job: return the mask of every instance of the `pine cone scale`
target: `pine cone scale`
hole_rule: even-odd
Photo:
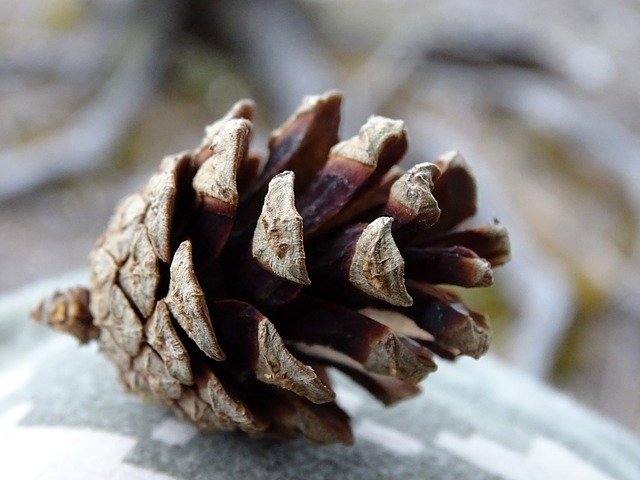
[[[153,251],[158,258],[165,263],[171,262],[171,251],[172,225],[175,206],[177,185],[174,173],[170,170],[164,170],[152,177],[148,185],[148,189],[145,193],[148,200],[148,207],[145,214],[144,223],[147,227]]]
[[[360,291],[374,298],[382,300],[392,305],[409,307],[413,301],[406,289],[404,278],[404,260],[391,234],[392,217],[380,217],[366,226],[357,240],[348,268],[348,282]]]
[[[146,228],[140,224],[133,235],[128,258],[119,270],[118,279],[119,286],[140,312],[143,318],[148,318],[154,310],[156,295],[160,280],[160,272],[159,263],[151,244]]]
[[[296,210],[294,194],[294,175],[291,171],[277,174],[271,181],[264,202],[262,212],[258,219],[253,237],[251,254],[263,269],[267,270],[279,277],[301,285],[309,285],[310,283],[306,267],[303,234],[303,223],[302,218]]]
[[[390,217],[379,217],[369,224],[363,223],[352,225],[329,241],[322,242],[317,250],[312,250],[310,257],[310,270],[314,280],[312,287],[323,294],[341,300],[347,294],[355,298],[367,298],[372,302],[379,300],[398,306],[409,306],[413,302],[407,291],[404,280],[404,260],[393,238],[391,227],[394,220]],[[339,296],[333,297],[334,292]]]
[[[191,245],[189,241],[184,241],[176,251],[170,269],[171,277],[166,302],[170,312],[184,331],[206,355],[215,360],[222,360],[226,357],[220,347],[212,325],[205,295],[201,288],[193,268],[193,258]]]
[[[437,343],[443,348],[447,349],[452,348],[459,352],[455,355],[463,354],[478,358],[486,353],[491,335],[490,329],[486,317],[467,308],[457,296],[440,288],[424,284],[410,283],[409,289],[415,301],[408,314],[416,321],[418,326],[432,334]]]
[[[239,167],[246,159],[252,127],[247,119],[231,119],[219,125],[215,142],[211,146],[212,155],[202,163],[193,177],[192,185],[196,195],[196,212],[190,236],[193,240],[196,256],[204,262],[203,267],[210,266],[225,246],[231,233],[238,203],[238,190],[236,180]]]
[[[336,215],[322,224],[323,230],[332,230],[350,223],[357,221],[376,218],[381,215],[384,216],[394,216],[382,211],[387,202],[393,185],[403,176],[404,172],[400,167],[394,165],[391,169],[387,172],[378,180],[365,188],[355,197],[348,201]]]
[[[147,205],[141,194],[137,193],[124,198],[116,207],[116,211],[109,224],[105,232],[98,241],[98,245],[102,246],[106,252],[110,255],[116,264],[120,266],[125,262],[129,254],[130,243],[133,233],[142,222],[147,210]]]
[[[190,361],[190,356],[187,350],[181,341],[174,327],[169,309],[164,299],[157,302],[154,312],[145,325],[145,334],[147,343],[159,354],[171,375],[185,385],[193,385],[194,381]]]
[[[102,320],[96,323],[97,326],[108,329],[116,343],[128,354],[133,357],[139,352],[143,336],[143,327],[140,318],[129,302],[126,296],[117,285],[112,285],[110,292],[110,313]]]
[[[473,250],[458,245],[447,248],[430,247],[417,249],[406,249],[403,255],[408,265],[407,276],[414,280],[435,284],[445,284],[461,286],[466,288],[487,287],[493,284],[493,274],[490,262],[479,256]]]
[[[95,339],[99,336],[100,332],[99,328],[94,324],[93,319],[89,306],[89,302],[90,292],[84,288],[73,288],[66,291],[57,291],[50,297],[43,300],[34,311],[32,315],[38,321],[45,322],[50,326],[55,329],[68,332],[77,337],[82,343],[86,343],[90,340]]]
[[[395,378],[368,372],[362,368],[339,364],[334,365],[341,371],[361,385],[386,406],[390,406],[396,403],[416,395],[422,390],[417,385],[400,380]]]
[[[304,220],[305,234],[309,235],[322,228],[322,224],[329,222],[358,193],[375,184],[396,163],[400,160],[407,147],[406,133],[403,122],[373,116],[361,129],[359,135],[337,144],[331,148],[327,164],[317,175],[315,179],[299,199],[298,208]]]
[[[419,225],[419,229],[424,230],[430,227],[438,221],[440,216],[440,209],[437,201],[433,194],[434,182],[440,177],[440,171],[436,165],[426,162],[415,166],[393,183],[388,195],[388,199],[382,214],[394,218],[394,233],[408,224]]]
[[[262,420],[247,407],[245,403],[236,398],[229,391],[212,370],[206,370],[198,375],[198,390],[200,397],[210,406],[218,420],[224,425],[226,430],[232,430],[236,428],[249,433],[254,433],[263,432],[267,427],[267,423]]]
[[[412,348],[396,337],[393,331],[384,325],[366,316],[343,307],[339,304],[310,297],[300,296],[297,300],[274,315],[273,320],[278,330],[288,341],[301,342],[311,345],[321,345],[345,356],[368,371],[400,378],[411,383],[417,381],[418,377],[422,378],[435,369],[435,365],[431,360],[430,352],[426,349]],[[408,377],[407,372],[413,372]]]
[[[420,247],[438,247],[449,248],[457,246],[467,248],[473,251],[480,257],[485,259],[493,266],[498,266],[507,262],[510,258],[510,245],[507,230],[501,224],[495,224],[491,225],[486,225],[448,233],[431,238],[419,244]]]
[[[433,234],[450,230],[475,214],[477,210],[477,189],[475,179],[463,157],[459,153],[455,151],[442,155],[436,162],[442,173],[434,185],[433,195],[437,199],[441,212],[440,218],[429,230],[423,230],[425,234]]]
[[[113,337],[108,328],[100,328],[99,343],[101,352],[117,367],[119,372],[125,372],[131,370],[131,356],[126,353],[113,338]]]
[[[215,321],[216,328],[225,341],[224,350],[230,353],[235,364],[249,368],[254,372],[257,379],[265,383],[275,385],[305,397],[315,403],[323,403],[334,400],[335,396],[332,390],[319,379],[311,368],[296,359],[288,350],[278,331],[270,321],[256,309],[249,304],[233,300],[226,300],[214,303],[212,309],[216,312]]]
[[[110,304],[111,286],[114,285],[118,271],[118,265],[110,253],[104,247],[97,247],[89,254],[89,261],[91,265],[91,281],[90,310],[94,318],[94,322],[97,325],[109,315],[110,309]]]
[[[304,190],[326,163],[330,148],[338,142],[338,132],[340,117],[341,96],[339,92],[331,91],[322,95],[305,97],[301,106],[282,126],[272,132],[269,142],[270,155],[265,166],[263,178],[267,181],[276,175],[286,170],[292,171],[296,177],[296,191]]]

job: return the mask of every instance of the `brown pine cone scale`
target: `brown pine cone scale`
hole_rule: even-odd
[[[388,406],[420,391],[416,384],[436,369],[434,354],[451,360],[460,355],[481,356],[489,348],[490,328],[486,317],[469,309],[445,286],[486,287],[493,283],[492,268],[509,260],[509,239],[501,224],[461,227],[476,211],[476,182],[466,163],[457,152],[444,154],[433,163],[421,163],[405,172],[397,166],[409,146],[404,122],[373,115],[355,137],[338,142],[341,94],[333,91],[304,99],[300,108],[271,135],[267,160],[250,151],[254,105],[250,100],[238,101],[225,117],[209,126],[200,147],[164,158],[159,170],[140,191],[123,199],[90,255],[91,288],[75,288],[44,300],[34,313],[35,318],[74,335],[84,342],[94,339],[116,367],[124,387],[144,398],[162,403],[204,430],[241,430],[253,436],[293,438],[301,434],[315,443],[353,442],[348,416],[337,406],[327,367],[339,369]]]

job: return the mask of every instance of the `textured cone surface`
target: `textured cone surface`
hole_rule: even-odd
[[[435,370],[434,355],[452,359],[459,355],[479,356],[486,352],[490,337],[488,318],[467,308],[446,286],[484,287],[493,283],[492,268],[509,260],[507,231],[499,224],[459,228],[476,211],[476,188],[473,176],[461,155],[451,151],[432,163],[418,164],[405,173],[397,166],[408,147],[404,122],[374,115],[353,138],[338,141],[341,94],[333,91],[304,99],[302,106],[270,136],[270,154],[263,163],[248,152],[252,129],[253,101],[238,101],[225,117],[208,126],[200,147],[164,158],[158,171],[141,190],[122,200],[90,256],[91,286],[56,293],[35,309],[34,318],[77,336],[83,343],[96,338],[103,353],[113,362],[126,389],[146,399],[159,401],[204,430],[241,430],[253,436],[295,437],[301,434],[314,443],[353,442],[348,416],[338,407],[326,367],[340,369],[387,405],[418,393],[417,383]]]

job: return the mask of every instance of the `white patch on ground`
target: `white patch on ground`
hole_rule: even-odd
[[[32,406],[24,402],[10,409],[0,417],[0,450],[2,454],[2,478],[9,478],[13,480],[87,480],[173,480],[171,477],[123,463],[125,457],[137,443],[137,439],[122,435],[93,430],[64,427],[36,426],[19,426],[20,421],[31,411]]]
[[[197,428],[193,425],[184,421],[169,417],[154,428],[151,434],[151,438],[171,446],[181,446],[186,444],[197,435],[198,432]]]
[[[5,433],[13,429],[29,412],[33,406],[27,403],[22,403],[11,408],[0,416],[0,442],[5,441]]]
[[[156,472],[126,464],[121,464],[111,477],[109,477],[109,480],[177,480],[173,477],[167,476]]]
[[[33,369],[31,365],[21,365],[21,366],[5,373],[0,374],[0,399],[5,397],[18,390],[29,380],[33,373]]]
[[[465,438],[444,430],[436,436],[435,444],[462,459],[489,473],[502,476],[505,480],[564,480],[568,479],[583,480],[613,480],[613,478],[603,473],[574,454],[562,445],[549,439],[541,437],[535,437],[528,452],[522,453],[508,448],[482,436],[475,434]]]
[[[405,456],[414,456],[420,454],[424,449],[424,444],[418,439],[391,428],[367,419],[362,419],[354,428],[354,433],[356,441],[368,441],[377,445],[395,454]]]

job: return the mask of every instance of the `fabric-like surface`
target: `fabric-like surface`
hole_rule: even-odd
[[[352,416],[356,442],[353,447],[336,446],[316,447],[302,440],[287,442],[248,439],[244,434],[227,433],[199,434],[192,426],[177,419],[162,407],[142,404],[138,399],[125,393],[115,378],[115,369],[92,347],[79,347],[73,339],[50,332],[28,320],[28,312],[43,291],[49,291],[51,285],[43,284],[0,299],[0,477],[10,479],[284,479],[426,479],[474,479],[535,480],[539,479],[636,480],[640,477],[640,443],[630,434],[565,397],[521,376],[491,357],[479,361],[463,360],[453,364],[442,363],[438,372],[423,382],[424,394],[387,410],[343,377],[335,376],[338,401]],[[58,286],[84,282],[83,272],[54,282]]]

